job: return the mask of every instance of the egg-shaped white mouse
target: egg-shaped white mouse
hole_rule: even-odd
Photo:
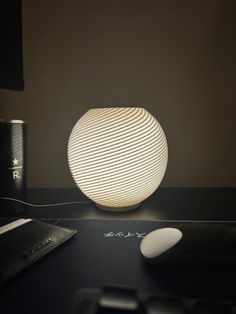
[[[171,248],[178,243],[181,239],[183,235],[181,231],[179,229],[175,228],[162,228],[153,231],[146,235],[142,241],[140,245],[140,249],[142,254],[145,258],[151,258],[149,259],[155,258],[157,257]]]

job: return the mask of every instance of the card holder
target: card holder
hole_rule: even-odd
[[[2,284],[17,274],[24,269],[29,266],[54,249],[72,237],[77,234],[77,230],[56,226],[36,220],[26,219],[22,219],[0,228],[0,284]]]

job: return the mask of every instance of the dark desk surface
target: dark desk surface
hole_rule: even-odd
[[[67,218],[90,219],[147,220],[232,220],[236,221],[236,188],[160,188],[152,195],[137,209],[128,212],[118,213],[107,212],[99,209],[79,191],[76,187],[75,189],[29,189],[28,194],[28,201],[33,203],[42,204],[58,203],[62,202],[79,201],[87,201],[87,204],[81,204],[36,208],[28,207],[28,216],[36,218]]]
[[[139,239],[131,239],[124,241],[120,238],[113,239],[115,242],[105,241],[102,236],[104,231],[133,231],[148,232],[154,228],[165,226],[177,220],[192,221],[230,221],[236,224],[236,188],[159,188],[151,197],[144,202],[140,208],[129,212],[119,213],[106,212],[98,209],[76,189],[30,189],[28,195],[28,201],[37,204],[45,204],[76,201],[84,201],[89,203],[35,208],[28,207],[27,216],[37,218],[57,218],[50,221],[62,226],[74,227],[78,226],[79,234],[73,241],[69,241],[62,247],[50,254],[9,282],[0,291],[0,312],[4,314],[30,313],[50,313],[65,314],[72,301],[76,290],[82,287],[101,287],[109,282],[116,284],[134,285],[137,289],[142,291],[168,294],[173,293],[182,296],[211,298],[236,299],[235,285],[236,277],[236,271],[231,269],[211,270],[161,270],[151,271],[142,261],[139,250]],[[101,241],[102,245],[96,245],[96,241]]]

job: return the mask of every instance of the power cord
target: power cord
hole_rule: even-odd
[[[38,208],[43,207],[63,206],[64,205],[84,204],[93,204],[93,202],[82,201],[66,202],[59,203],[45,204],[34,204],[17,199],[13,198],[5,197],[0,197],[0,199],[12,201],[16,202],[29,206]],[[197,220],[179,219],[181,220],[175,219],[158,219],[157,222],[171,222],[186,223],[184,222],[193,223],[236,223],[236,220]]]
[[[92,204],[92,202],[82,201],[66,202],[59,203],[45,204],[34,204],[17,199],[8,197],[0,197],[0,199],[11,201],[17,202],[28,206],[35,207],[47,207],[62,206],[66,205],[83,204]]]

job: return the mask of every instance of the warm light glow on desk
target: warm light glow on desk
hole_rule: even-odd
[[[95,202],[98,207],[110,210],[125,210],[137,207],[140,203],[154,192],[162,180],[167,166],[168,153],[166,137],[158,121],[147,111],[143,108],[131,107],[119,107],[115,108],[99,108],[91,109],[82,116],[75,125],[70,136],[68,146],[68,156],[69,166],[73,177],[77,185],[82,191],[87,196]]]

